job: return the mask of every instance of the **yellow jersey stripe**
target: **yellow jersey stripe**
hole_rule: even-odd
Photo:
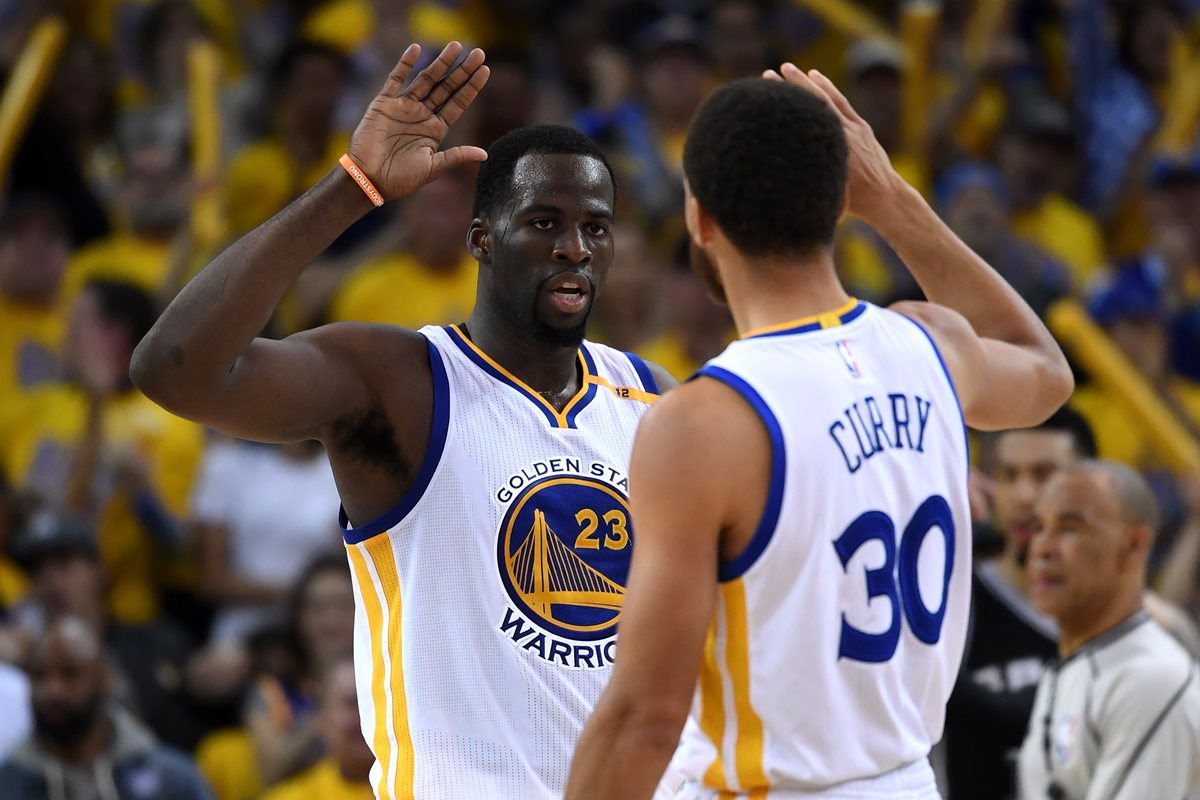
[[[458,325],[450,325],[451,329],[478,357],[486,362],[505,378],[546,409],[554,418],[559,428],[570,428],[567,418],[568,411],[582,400],[588,388],[590,373],[582,352],[576,353],[581,367],[582,380],[578,391],[560,412],[539,393],[493,359],[464,334]]]
[[[388,607],[388,657],[390,664],[389,696],[392,708],[391,731],[396,743],[396,767],[391,785],[392,793],[387,796],[400,800],[414,797],[414,779],[415,775],[414,754],[409,724],[404,680],[403,659],[402,600],[391,540],[388,536],[375,536],[363,542],[370,556]]]
[[[744,792],[769,786],[763,768],[764,739],[762,721],[752,706],[750,696],[749,648],[747,616],[744,580],[740,578],[720,585],[725,604],[727,627],[726,658],[732,684],[737,720],[737,733],[734,757],[738,783]]]
[[[719,668],[719,660],[716,650],[716,621],[715,618],[706,638],[703,661],[699,678],[699,685],[701,698],[700,721],[701,730],[713,743],[716,749],[716,756],[704,774],[704,786],[717,789],[726,789],[728,785],[726,781],[722,751],[726,723],[724,706],[723,683]]]
[[[391,761],[391,747],[387,729],[386,706],[385,662],[381,636],[372,635],[370,643],[372,668],[371,693],[374,711],[374,721],[372,737],[372,749],[381,769],[379,782],[375,789],[376,797],[387,797],[388,773]],[[346,545],[353,572],[368,620],[369,628],[372,632],[382,630],[383,614],[375,586],[358,545]]]
[[[846,303],[834,309],[817,314],[752,330],[743,334],[739,337],[744,339],[785,330],[796,327],[817,323],[823,328],[836,327],[841,324],[841,317],[854,309],[858,304],[858,299],[850,298]]]
[[[615,387],[610,381],[600,376],[588,375],[587,382],[609,390],[616,396],[620,398],[630,399],[651,405],[658,399],[659,395],[632,387]],[[564,414],[571,407],[569,406],[564,410]]]

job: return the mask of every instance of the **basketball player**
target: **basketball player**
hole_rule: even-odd
[[[1065,358],[1034,313],[1004,281],[957,239],[894,170],[866,124],[829,81],[786,64],[775,80],[738,80],[709,96],[692,122],[685,148],[686,215],[697,260],[726,298],[742,338],[650,410],[640,427],[630,470],[638,536],[615,673],[578,745],[568,798],[648,798],[679,742],[674,765],[685,775],[682,797],[936,798],[937,791],[926,754],[941,735],[945,704],[957,674],[967,625],[971,565],[965,423],[985,429],[1036,425],[1064,402],[1074,386]],[[830,251],[835,225],[845,209],[874,226],[904,260],[930,301],[883,309],[848,298],[835,273]]]
[[[633,540],[628,511],[626,470],[636,424],[667,378],[635,357],[584,341],[584,325],[612,260],[614,177],[600,150],[578,132],[556,127],[517,130],[483,150],[465,145],[438,152],[439,142],[488,79],[482,51],[473,50],[455,67],[463,48],[454,42],[406,86],[420,48],[409,47],[351,138],[348,169],[337,165],[305,195],[219,256],[175,300],[137,351],[133,373],[141,389],[171,410],[236,436],[267,441],[318,439],[326,445],[342,500],[345,544],[356,585],[355,655],[363,732],[377,759],[370,780],[378,797],[463,798],[561,798],[575,741],[610,673]],[[377,201],[407,195],[448,168],[482,159],[467,244],[480,266],[476,306],[465,324],[416,332],[389,326],[342,323],[273,342],[255,338],[288,286],[321,251]]]

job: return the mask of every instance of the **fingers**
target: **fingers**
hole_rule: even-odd
[[[434,87],[423,101],[430,110],[435,112],[447,101],[449,97],[471,78],[474,74],[484,63],[485,55],[483,50],[475,47],[460,64]]]
[[[402,55],[399,61],[387,77],[380,91],[381,95],[394,97],[398,95],[409,73],[416,64],[421,51],[420,45],[414,43],[409,45]]]
[[[837,110],[850,119],[858,121],[860,117],[850,103],[833,82],[817,70],[810,70],[808,75],[812,81],[821,87],[827,96],[833,103]]]
[[[452,125],[472,103],[489,78],[491,70],[484,64],[476,69],[465,84],[455,90],[442,105],[437,114],[447,126]]]
[[[451,70],[462,51],[463,47],[458,41],[451,41],[443,50],[436,59],[418,74],[406,91],[402,95],[414,100],[423,102],[434,88]]]
[[[481,148],[473,146],[459,146],[435,153],[432,158],[432,167],[429,181],[446,171],[470,162],[480,162],[487,159],[487,152]]]
[[[783,77],[776,71],[772,69],[764,70],[761,77],[765,79],[783,82]]]
[[[813,81],[808,75],[790,62],[782,65],[780,71],[785,81],[804,89],[827,103],[833,110],[837,110],[832,100],[822,87]]]

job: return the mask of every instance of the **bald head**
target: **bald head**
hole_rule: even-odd
[[[1067,468],[1065,474],[1078,473],[1094,477],[1105,484],[1109,494],[1116,502],[1121,521],[1127,524],[1146,527],[1156,534],[1161,518],[1157,499],[1150,485],[1140,473],[1124,464],[1102,459],[1087,459]]]

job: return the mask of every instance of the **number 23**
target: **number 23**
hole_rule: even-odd
[[[603,520],[609,527],[603,536],[597,534],[600,518],[596,511],[585,508],[576,513],[576,522],[583,526],[574,543],[575,549],[601,549],[622,550],[629,544],[629,536],[627,528],[627,517],[620,509],[612,509],[603,515]]]

